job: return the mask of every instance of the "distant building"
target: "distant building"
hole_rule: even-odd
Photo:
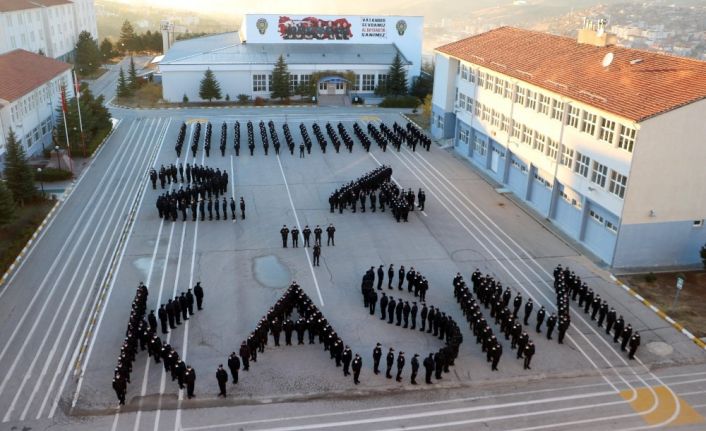
[[[539,214],[611,266],[621,268],[690,265],[699,264],[699,248],[706,243],[706,194],[703,189],[706,184],[706,62],[614,46],[616,37],[600,29],[586,28],[579,31],[579,40],[515,28],[504,27],[436,48],[432,128],[433,137],[452,140],[456,152],[535,210]]]
[[[41,152],[43,148],[52,148],[51,132],[53,127],[55,111],[61,102],[61,87],[66,86],[67,98],[73,97],[73,87],[71,83],[71,65],[63,62],[23,50],[16,50],[0,55],[0,167],[1,169],[6,149],[6,138],[11,128],[29,156]]]
[[[290,84],[292,89],[303,83],[309,83],[313,73],[327,71],[344,73],[351,72],[356,78],[350,83],[338,76],[325,76],[318,84],[318,93],[332,95],[355,94],[370,95],[380,83],[386,79],[389,68],[396,54],[400,54],[408,72],[409,82],[421,72],[422,17],[380,16],[293,16],[248,14],[240,31],[175,42],[158,65],[162,75],[163,99],[174,102],[181,101],[185,94],[191,101],[199,101],[199,84],[207,68],[211,69],[219,82],[224,96],[228,94],[233,99],[242,94],[255,98],[270,98],[272,71],[280,55],[284,57],[291,75]]]
[[[42,52],[49,57],[61,60],[71,59],[79,34],[84,30],[89,31],[96,39],[98,36],[94,5],[93,0],[1,0],[0,5],[0,54],[16,49],[23,49],[34,53]]]

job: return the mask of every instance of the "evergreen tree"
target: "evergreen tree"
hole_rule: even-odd
[[[5,175],[8,189],[10,190],[15,201],[21,205],[28,200],[35,196],[36,192],[34,181],[33,173],[27,162],[25,150],[17,141],[13,130],[10,128],[6,142],[5,165]]]
[[[140,85],[139,79],[137,75],[136,68],[133,57],[131,55],[128,73],[129,88],[133,91],[138,89]]]
[[[75,47],[76,52],[75,61],[75,65],[81,75],[86,76],[95,72],[101,64],[101,60],[102,56],[97,44],[89,32],[84,30],[79,35],[79,37]]]
[[[13,199],[12,194],[5,184],[6,183],[0,179],[0,225],[4,225],[13,220],[15,216],[16,208],[15,203]]]
[[[105,39],[101,42],[100,49],[101,55],[104,61],[106,61],[111,58],[113,57],[114,52],[114,48],[112,42],[107,38],[103,38]]]
[[[394,58],[389,70],[386,87],[387,87],[386,95],[403,95],[407,94],[407,72],[403,64],[399,53],[397,53]]]
[[[123,98],[131,96],[132,93],[131,88],[128,84],[122,66],[120,69],[117,90],[117,98]]]
[[[291,95],[289,81],[290,83],[290,74],[286,63],[285,62],[283,55],[280,55],[272,74],[272,85],[270,98],[288,99]]]
[[[119,47],[122,52],[129,51],[135,51],[138,47],[136,46],[137,38],[134,29],[129,21],[125,20],[123,24],[122,24],[119,41]]]
[[[218,82],[215,77],[214,73],[209,68],[205,71],[203,79],[200,81],[199,97],[204,100],[212,101],[212,99],[221,100],[221,90]]]

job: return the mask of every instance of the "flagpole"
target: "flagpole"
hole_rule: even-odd
[[[84,159],[86,156],[86,148],[84,134],[82,124],[82,117],[80,107],[80,92],[79,83],[74,68],[73,72],[75,95],[77,102],[78,113],[80,130],[81,141],[82,145],[83,155]]]
[[[66,100],[66,96],[65,92],[66,90],[65,86],[62,86],[62,90],[61,94],[62,98],[62,113],[64,125],[67,148],[69,159],[69,163],[70,171],[73,175],[73,168],[68,131],[66,116],[67,108]]]

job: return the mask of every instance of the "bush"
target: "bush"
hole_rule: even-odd
[[[253,103],[255,107],[256,106],[264,106],[266,103],[265,99],[264,99],[260,97],[256,97]]]
[[[654,283],[657,279],[657,278],[653,272],[649,272],[645,277],[645,281],[648,283]]]
[[[229,94],[226,94],[225,99],[225,101],[230,101],[230,97]]]
[[[66,170],[48,167],[42,169],[41,173],[39,172],[35,173],[35,178],[37,181],[50,182],[67,180],[71,178],[72,176],[71,172]]]
[[[189,99],[185,93],[183,96],[182,102],[184,103],[188,103],[189,101]]]
[[[420,104],[420,100],[416,97],[407,95],[409,96],[389,96],[383,99],[379,106],[385,108],[416,108]]]
[[[244,104],[250,101],[250,96],[246,94],[239,94],[237,97],[237,102],[241,104]]]

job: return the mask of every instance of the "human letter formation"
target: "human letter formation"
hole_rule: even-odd
[[[333,329],[321,312],[298,284],[294,281],[276,304],[269,309],[266,315],[261,318],[256,327],[241,345],[239,351],[244,371],[249,370],[249,362],[257,362],[257,352],[263,353],[268,342],[268,334],[272,335],[275,347],[280,346],[281,332],[285,334],[285,345],[291,345],[293,332],[296,332],[298,344],[304,344],[304,335],[307,331],[309,344],[315,344],[315,339],[318,334],[319,343],[324,345],[324,350],[330,352],[330,358],[335,361],[337,367],[343,366],[344,377],[350,375],[350,367],[352,362],[354,381],[357,385],[362,361],[357,353],[354,358],[350,349]],[[295,309],[299,316],[295,322],[290,318]]]
[[[621,342],[621,351],[626,351],[629,346],[628,358],[633,359],[642,339],[638,331],[634,331],[630,323],[626,325],[622,315],[618,316],[616,310],[590,288],[572,271],[568,267],[564,268],[559,264],[554,271],[554,285],[562,306],[566,309],[565,313],[568,319],[569,297],[575,302],[578,296],[578,308],[583,310],[585,314],[590,315],[590,319],[597,322],[598,327],[602,328],[605,321],[605,333],[610,336],[612,329],[614,343]]]

